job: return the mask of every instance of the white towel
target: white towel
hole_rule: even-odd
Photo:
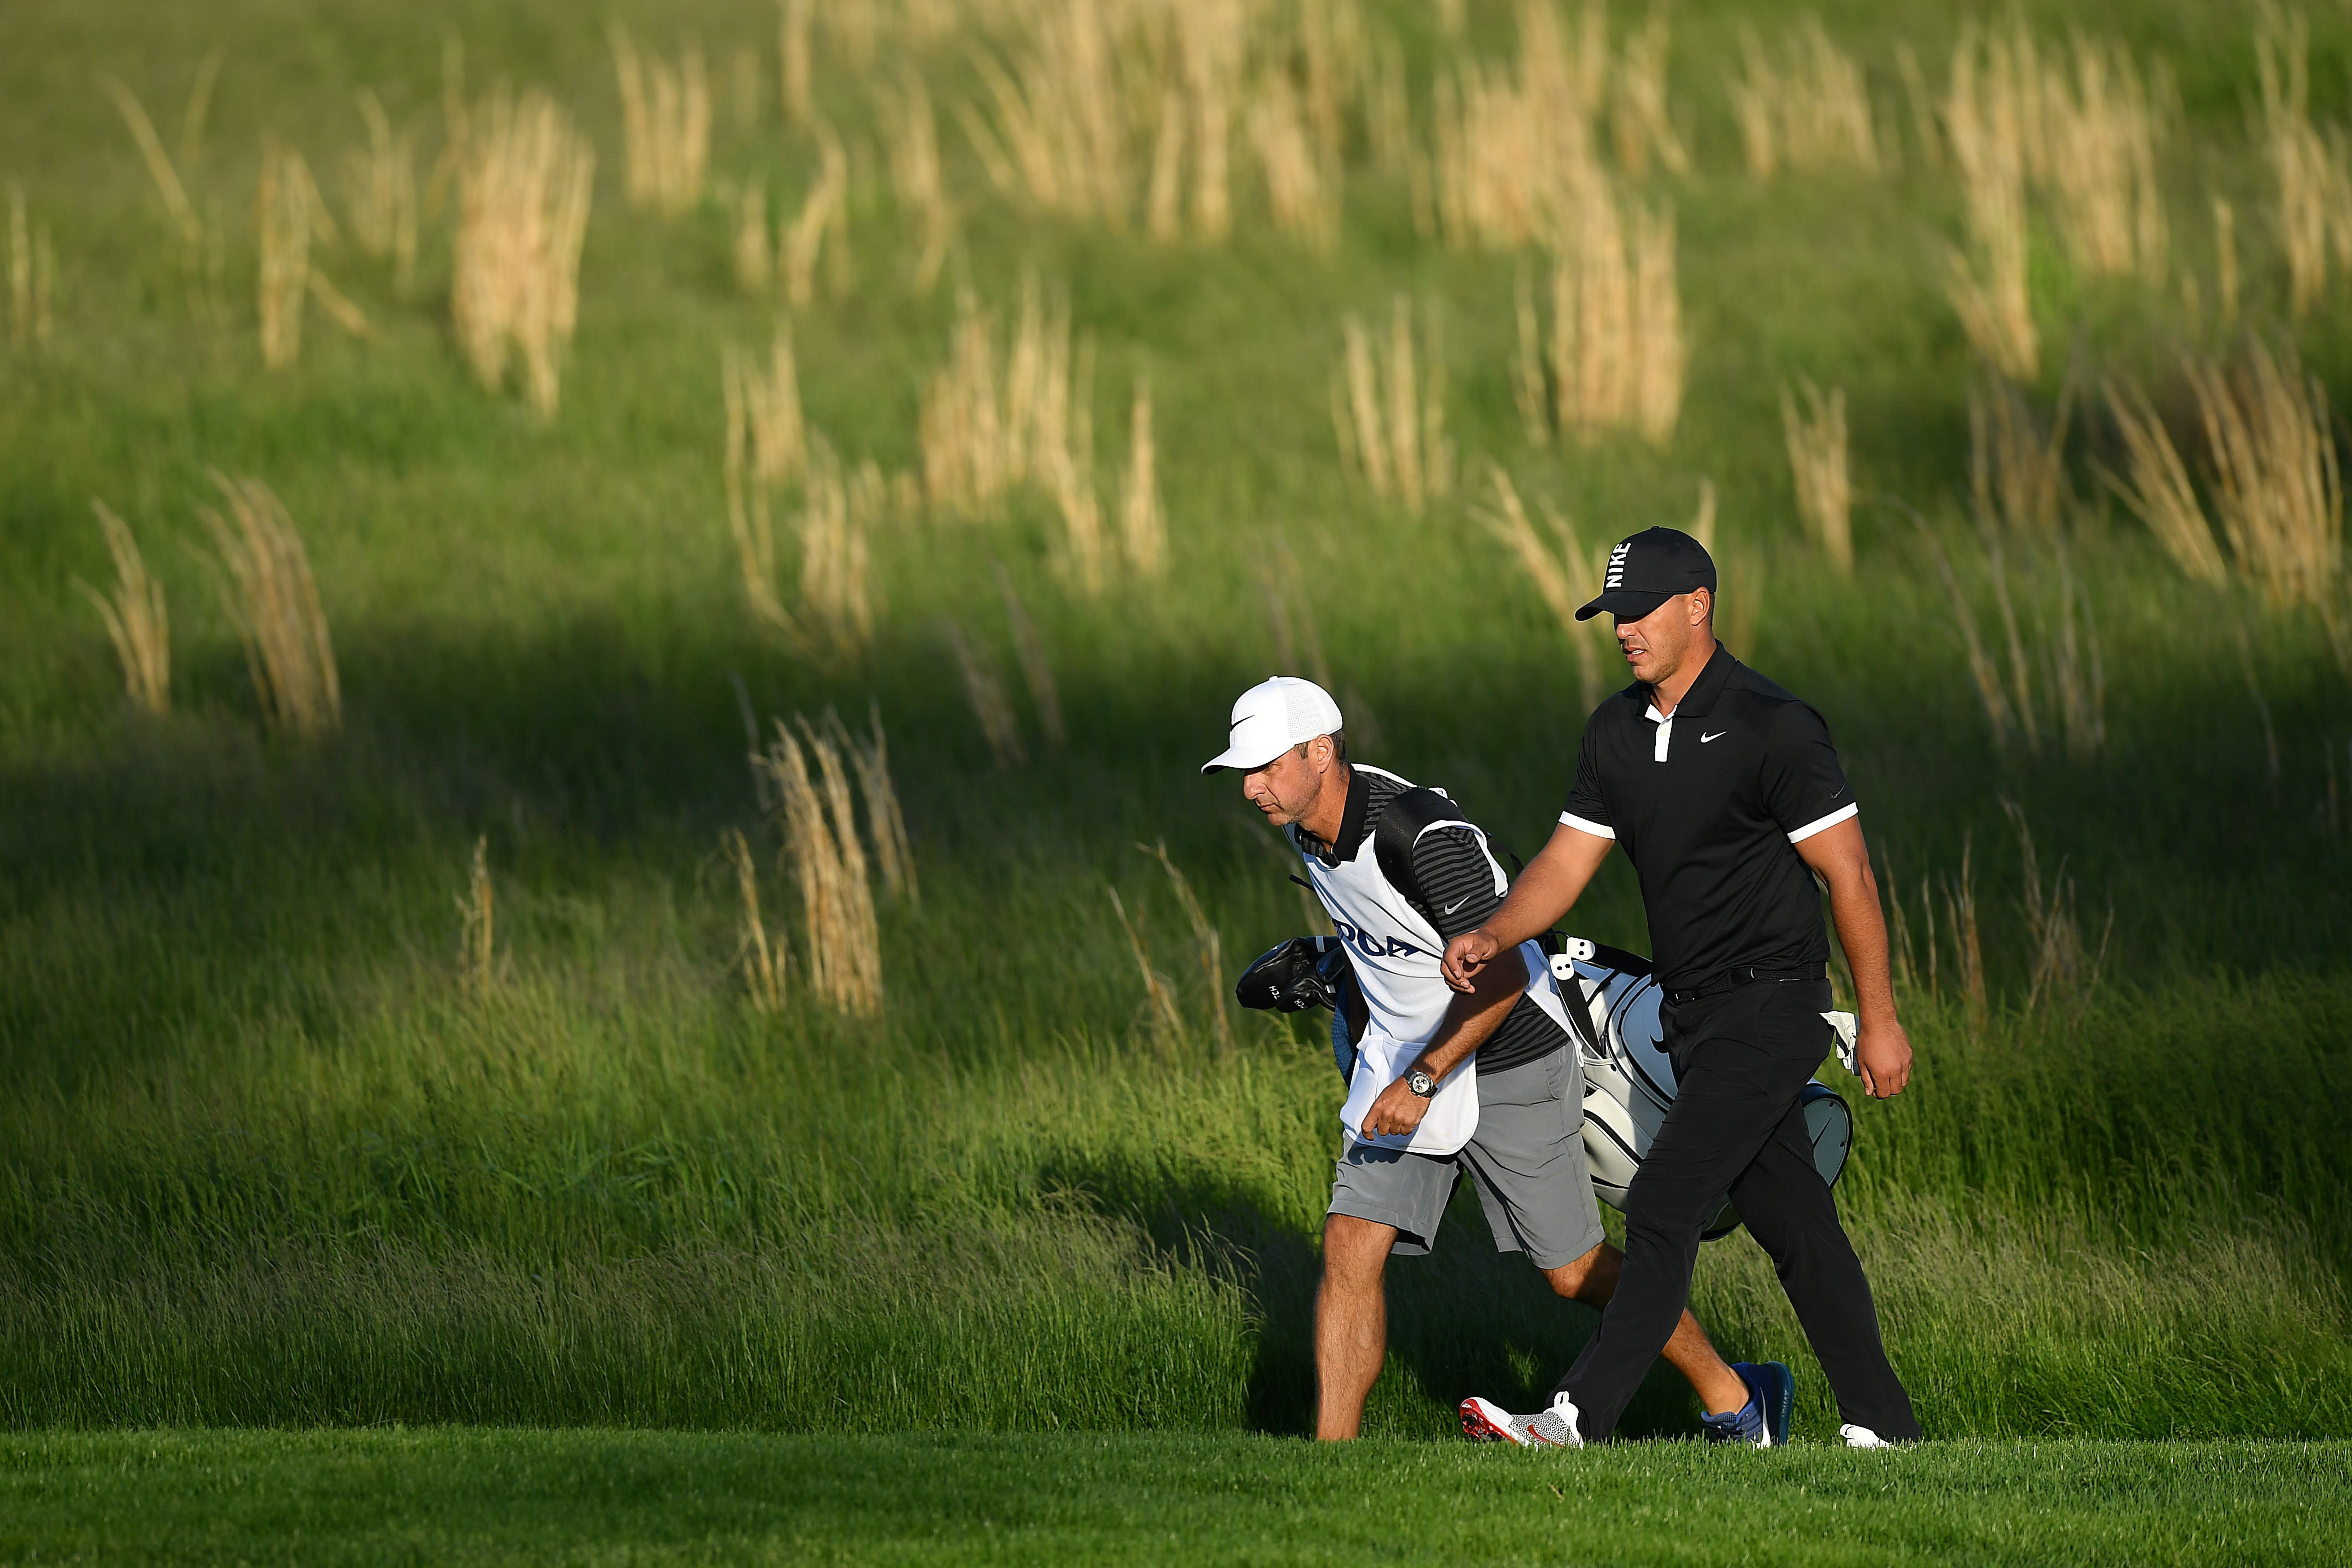
[[[1423,1048],[1423,1044],[1397,1041],[1375,1025],[1370,1027],[1360,1044],[1340,1120],[1352,1139],[1382,1147],[1436,1156],[1453,1154],[1473,1138],[1479,1121],[1474,1053],[1443,1078],[1419,1125],[1410,1136],[1386,1135],[1366,1141],[1360,1131],[1362,1121],[1381,1093],[1407,1069]]]

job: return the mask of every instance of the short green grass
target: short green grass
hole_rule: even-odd
[[[1045,276],[1098,347],[1096,417],[1107,468],[1134,372],[1153,375],[1173,564],[1167,581],[1075,593],[1055,570],[1048,509],[1030,497],[980,524],[908,519],[874,542],[884,609],[862,658],[797,658],[761,637],[744,607],[722,507],[722,344],[763,342],[776,307],[738,298],[715,207],[674,221],[622,204],[617,108],[598,14],[548,1],[190,7],[32,0],[0,7],[0,177],[21,180],[61,265],[57,334],[0,362],[0,1423],[16,1429],[405,1423],[867,1432],[1303,1429],[1311,1396],[1307,1322],[1337,1128],[1317,1029],[1236,1018],[1213,1045],[1213,985],[1157,865],[1136,852],[1160,840],[1202,892],[1229,972],[1310,917],[1230,780],[1202,781],[1233,695],[1276,659],[1259,569],[1287,542],[1365,759],[1450,786],[1501,837],[1531,851],[1558,810],[1578,738],[1577,682],[1558,627],[1456,500],[1425,518],[1371,504],[1349,489],[1327,417],[1343,312],[1376,313],[1400,290],[1445,308],[1450,430],[1598,539],[1689,516],[1703,477],[1717,485],[1731,595],[1752,596],[1739,653],[1821,706],[1838,735],[1890,884],[1923,935],[1924,890],[1974,879],[1992,982],[1972,1008],[1953,987],[1948,923],[1940,970],[1906,979],[1916,1088],[1857,1110],[1860,1139],[1839,1199],[1872,1272],[1891,1348],[1933,1436],[2339,1438],[2352,1433],[2352,710],[2344,673],[2310,616],[2191,586],[2097,486],[2095,418],[2079,420],[2073,569],[2090,585],[2112,740],[2099,757],[1992,746],[1916,530],[1892,503],[1856,519],[1860,566],[1835,579],[1791,507],[1776,393],[1804,374],[1852,393],[1857,479],[1966,547],[1967,347],[1933,273],[1954,189],[1914,154],[1901,174],[1758,184],[1740,170],[1722,79],[1747,15],[1777,26],[1783,8],[1688,4],[1672,16],[1696,174],[1651,182],[1680,224],[1682,300],[1693,353],[1683,421],[1665,449],[1527,443],[1508,393],[1513,258],[1450,253],[1416,237],[1404,181],[1355,167],[1344,238],[1328,258],[1263,232],[1163,249],[1018,209],[992,193],[945,111],[949,174],[967,207],[959,267],[992,302]],[[441,41],[464,37],[477,89],[503,76],[548,86],[579,113],[602,162],[562,410],[550,426],[470,384],[447,338],[446,232],[428,227],[416,294],[348,249],[320,254],[383,341],[346,342],[314,314],[300,364],[265,373],[254,347],[248,207],[266,136],[301,146],[332,193],[363,85],[436,148]],[[738,895],[717,856],[721,833],[758,844],[772,918],[798,939],[772,826],[761,822],[731,677],[765,716],[879,706],[889,728],[924,902],[884,912],[885,1016],[855,1023],[814,1004],[761,1016],[735,968]],[[2178,276],[2160,292],[2084,284],[2036,241],[2048,370],[2032,396],[2053,404],[2069,361],[2168,375],[2177,353],[2228,335],[2179,303],[2182,276],[2211,293],[2210,196],[2233,201],[2246,279],[2244,324],[2292,337],[2344,406],[2352,389],[2346,289],[2298,325],[2284,320],[2284,277],[2251,143],[2252,25],[2242,6],[2037,5],[2038,28],[2125,26],[2177,73],[2184,117],[2165,157]],[[951,293],[908,285],[908,237],[866,152],[872,104],[855,72],[827,71],[824,106],[859,150],[854,287],[793,321],[811,420],[852,458],[914,461],[918,377],[945,353]],[[1513,1400],[1546,1389],[1589,1328],[1457,1210],[1436,1257],[1395,1269],[1391,1362],[1369,1427],[1435,1436],[1473,1391]],[[245,664],[199,563],[194,512],[210,466],[264,478],[286,500],[317,567],[350,719],[314,746],[261,731]],[[172,133],[195,62],[226,50],[212,132],[191,177],[225,234],[223,319],[192,317],[173,244],[99,72],[128,80]],[[992,568],[1002,562],[1041,627],[1069,718],[1069,749],[999,774],[966,708],[939,619],[1015,668]],[[166,722],[124,713],[113,655],[74,579],[105,580],[90,496],[129,518],[167,587],[178,708]],[[1836,1416],[1774,1282],[1744,1237],[1711,1247],[1695,1304],[1727,1352],[1794,1363],[1801,1433],[1822,1438]],[[2030,1002],[2022,850],[2003,803],[2031,824],[2045,888],[2070,881],[2086,938],[2114,918],[2096,988]],[[1262,1455],[1307,1476],[1528,1476],[1514,1464],[1381,1448],[1358,1460],[1275,1444],[1104,1439],[1133,1471]],[[2295,1449],[1994,1449],[1981,1462],[2029,1478],[2045,1453],[2141,1499],[2200,1468],[2304,1463]],[[1938,80],[1958,21],[1941,6],[1825,5],[1829,26],[1865,58],[1891,123],[1909,42]],[[1046,1472],[1097,1449],[762,1443],[637,1450]],[[773,49],[772,5],[622,6],[642,44],[693,28],[725,81],[737,46]],[[723,107],[715,162],[796,195],[815,150],[774,118],[739,130]],[[498,896],[497,982],[467,986],[453,900],[483,837]],[[1187,1013],[1156,1031],[1108,893],[1139,912]],[[2315,113],[2340,117],[2348,35],[2340,14],[2313,19]],[[1613,867],[1577,924],[1640,946],[1630,877]],[[1435,61],[1433,8],[1370,7],[1411,44],[1424,116]],[[1688,1434],[1690,1400],[1669,1378],[1647,1390],[1631,1426]],[[961,44],[910,60],[942,97],[971,89]],[[1589,1474],[1716,1463],[1674,1451],[1588,1461]],[[1510,37],[1508,6],[1468,7],[1489,53]],[[1906,1459],[1915,1473],[1979,1463],[1959,1446]]]
[[[2023,1564],[2322,1564],[2338,1562],[2352,1508],[2346,1444],[1951,1443],[1895,1454],[1798,1448],[1772,1454],[1673,1443],[1566,1455],[1369,1440],[1345,1451],[1240,1435],[843,1437],[442,1428],[328,1434],[138,1432],[0,1438],[0,1557],[15,1563],[1297,1563]]]

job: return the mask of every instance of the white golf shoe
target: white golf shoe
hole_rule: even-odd
[[[1529,1415],[1517,1415],[1477,1395],[1465,1400],[1458,1408],[1464,1434],[1474,1440],[1507,1442],[1517,1446],[1581,1447],[1584,1443],[1577,1428],[1577,1408],[1565,1392],[1555,1394],[1551,1406]]]

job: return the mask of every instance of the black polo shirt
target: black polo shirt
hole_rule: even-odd
[[[1618,843],[1639,873],[1659,983],[1670,990],[1696,988],[1738,966],[1786,970],[1828,962],[1828,942],[1815,881],[1794,845],[1858,813],[1823,718],[1816,710],[1740,663],[1718,642],[1705,669],[1670,717],[1659,715],[1647,684],[1637,682],[1601,703],[1585,725],[1574,789],[1561,823]]]

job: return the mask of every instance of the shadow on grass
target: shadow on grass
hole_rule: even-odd
[[[1371,1435],[1440,1436],[1455,1431],[1451,1412],[1463,1398],[1477,1393],[1516,1409],[1538,1409],[1599,1322],[1597,1311],[1558,1299],[1524,1255],[1496,1253],[1482,1208],[1466,1184],[1458,1183],[1434,1247],[1424,1257],[1391,1257],[1387,1274],[1389,1360],[1367,1405],[1366,1431]],[[1112,1167],[1059,1163],[1039,1173],[1045,1184],[1078,1194],[1104,1215],[1140,1225],[1172,1262],[1234,1278],[1248,1297],[1256,1333],[1246,1402],[1251,1427],[1277,1436],[1312,1433],[1316,1390],[1312,1326],[1321,1267],[1319,1247],[1210,1175],[1163,1175],[1147,1189]],[[1677,1375],[1661,1363],[1644,1382],[1621,1428],[1628,1437],[1694,1436],[1698,1431],[1694,1398]]]

